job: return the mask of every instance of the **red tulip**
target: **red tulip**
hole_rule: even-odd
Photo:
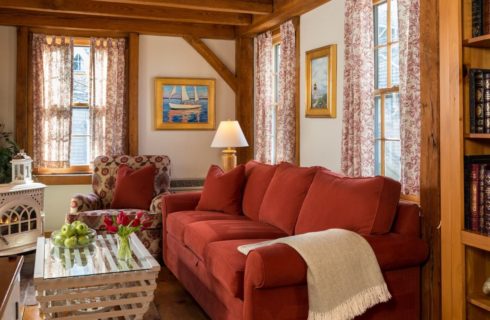
[[[141,220],[141,219],[144,215],[144,213],[145,212],[141,211],[137,213],[136,216],[137,219]]]
[[[116,221],[118,225],[128,226],[130,222],[130,220],[128,216],[122,211],[121,210],[117,217]]]
[[[107,215],[107,216],[104,217],[104,222],[107,228],[107,226],[112,226],[113,224],[113,222],[112,217],[111,217]]]
[[[150,227],[152,223],[152,221],[148,218],[146,219],[141,222],[142,228],[142,229],[146,229]]]
[[[130,223],[130,226],[135,227],[139,227],[141,223],[140,219],[136,218]]]
[[[111,233],[115,233],[119,230],[118,229],[116,226],[112,225],[107,225],[106,227],[108,232]]]

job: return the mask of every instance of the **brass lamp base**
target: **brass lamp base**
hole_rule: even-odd
[[[237,163],[236,150],[232,148],[227,148],[222,151],[222,158],[223,172],[227,172],[233,169],[237,166]]]

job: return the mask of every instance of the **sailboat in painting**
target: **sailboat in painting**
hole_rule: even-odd
[[[181,86],[181,102],[179,103],[169,102],[169,105],[171,109],[176,110],[181,110],[196,109],[201,108],[201,104],[197,103],[199,102],[199,97],[198,95],[196,86],[194,86],[194,98],[195,99],[191,100],[188,95],[186,86]],[[172,99],[176,94],[177,96],[177,88],[178,87],[174,86],[170,94],[169,98]]]

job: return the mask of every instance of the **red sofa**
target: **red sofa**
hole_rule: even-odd
[[[372,246],[389,289],[393,297],[389,302],[377,305],[358,318],[361,319],[418,319],[420,312],[420,266],[428,256],[428,247],[420,238],[420,210],[416,204],[399,201],[400,187],[399,183],[385,177],[361,178],[348,178],[318,167],[302,168],[287,164],[272,166],[252,161],[246,164],[244,183],[241,194],[241,215],[196,209],[202,193],[185,193],[165,195],[162,202],[164,259],[166,265],[208,314],[213,319],[307,319],[308,301],[306,279],[307,266],[295,250],[281,243],[257,249],[244,256],[237,250],[237,246],[290,235],[333,228],[345,228],[360,233]]]

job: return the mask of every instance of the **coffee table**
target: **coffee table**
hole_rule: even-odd
[[[41,311],[47,319],[104,319],[108,318],[117,319],[142,319],[152,301],[160,266],[136,236],[132,234],[130,238],[133,254],[133,258],[126,263],[117,259],[117,244],[115,235],[97,236],[92,246],[79,249],[66,249],[55,247],[49,238],[39,237],[37,241],[37,248],[34,275],[34,283],[37,292],[36,297],[40,305]]]

